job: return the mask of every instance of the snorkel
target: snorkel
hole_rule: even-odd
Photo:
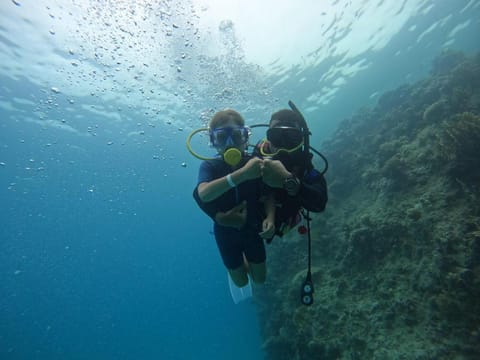
[[[309,151],[310,145],[309,139],[311,134],[308,128],[308,126],[305,119],[294,103],[290,100],[289,100],[288,104],[293,111],[298,114],[301,121],[301,129],[303,133],[303,141],[304,147],[303,152],[307,155]]]
[[[288,104],[293,111],[298,114],[301,120],[301,124],[302,130],[304,137],[304,147],[303,151],[306,159],[310,157],[310,150],[316,154],[321,157],[325,164],[324,169],[320,172],[323,176],[327,172],[328,168],[328,161],[324,155],[310,145],[310,136],[311,134],[308,127],[306,120],[302,114],[291,100],[289,99]]]

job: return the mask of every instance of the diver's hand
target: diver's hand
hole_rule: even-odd
[[[262,179],[264,183],[271,187],[276,188],[283,188],[284,181],[287,177],[291,175],[291,174],[284,166],[281,161],[277,160],[263,159],[263,166]]]
[[[272,221],[268,218],[267,218],[263,221],[262,226],[262,230],[264,230],[258,234],[263,238],[263,239],[268,240],[272,238],[274,236],[275,232],[275,228],[274,221]]]
[[[215,221],[220,225],[228,227],[232,227],[240,229],[245,225],[247,217],[247,204],[245,200],[243,202],[229,210],[225,212],[220,212],[216,213],[215,217]]]
[[[250,180],[258,178],[262,176],[263,162],[263,160],[259,158],[255,157],[249,160],[239,171],[241,172],[243,181]]]

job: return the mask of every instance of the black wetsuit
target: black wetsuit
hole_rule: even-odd
[[[261,204],[258,202],[261,196],[262,186],[261,178],[258,179],[252,180],[244,182],[226,192],[216,199],[208,202],[203,202],[198,195],[198,185],[195,189],[193,195],[200,208],[209,216],[214,220],[214,232],[216,241],[225,266],[229,269],[235,269],[239,267],[243,264],[243,253],[249,262],[260,264],[266,260],[266,255],[263,241],[259,234],[261,230],[262,220]],[[235,228],[223,226],[215,222],[215,214],[219,212],[224,212],[229,210],[243,202],[246,201],[247,211],[247,220],[245,226],[239,230]],[[227,164],[221,159],[203,161],[199,168],[198,184],[205,182],[209,182],[227,175],[233,171],[232,167]],[[240,165],[243,166],[249,158],[245,158]]]

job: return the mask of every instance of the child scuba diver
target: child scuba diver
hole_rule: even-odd
[[[224,264],[228,271],[230,278],[237,287],[241,288],[249,284],[249,275],[253,282],[261,284],[266,280],[266,255],[263,238],[270,238],[275,232],[274,224],[275,210],[272,196],[265,196],[262,191],[262,176],[263,160],[257,157],[249,156],[246,151],[248,145],[249,131],[242,116],[234,110],[218,111],[212,118],[208,129],[211,143],[218,153],[218,158],[204,160],[200,166],[197,185],[194,191],[194,197],[199,207],[214,220],[214,233],[217,245]],[[258,202],[263,202],[265,212],[260,211]]]

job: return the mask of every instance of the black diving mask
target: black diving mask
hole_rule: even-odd
[[[272,145],[276,148],[289,149],[293,149],[301,145],[304,139],[302,131],[298,128],[285,126],[278,126],[267,129],[267,138]]]
[[[292,155],[302,148],[304,141],[302,130],[294,127],[278,126],[267,129],[267,137],[268,143],[264,141],[260,147],[260,152],[263,156],[272,157],[283,155],[283,154]]]

